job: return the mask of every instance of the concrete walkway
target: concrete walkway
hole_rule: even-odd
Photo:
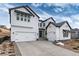
[[[46,41],[34,41],[30,42],[22,42],[16,43],[19,49],[20,49],[21,55],[26,56],[79,56],[79,54],[66,49],[59,47],[55,45],[50,42]]]

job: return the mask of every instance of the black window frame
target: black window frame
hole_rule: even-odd
[[[27,18],[26,20],[27,16],[28,15],[24,15],[24,21],[27,21]]]
[[[45,23],[43,23],[43,26],[45,26]]]
[[[42,23],[40,23],[40,27],[42,27]]]
[[[28,22],[30,22],[30,15],[28,15]]]
[[[63,30],[63,37],[68,37],[69,32],[67,30]]]
[[[21,19],[19,17],[19,13],[16,13],[17,17],[17,20]]]
[[[23,21],[23,14],[21,14],[21,21]]]

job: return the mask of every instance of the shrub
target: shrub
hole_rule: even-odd
[[[10,37],[9,36],[5,36],[4,39],[5,40],[9,40]]]
[[[2,38],[0,38],[0,44],[5,40]]]

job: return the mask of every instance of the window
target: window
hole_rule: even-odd
[[[17,12],[17,20],[19,20],[19,14]]]
[[[23,21],[23,14],[21,14],[21,21]]]
[[[17,20],[25,21],[30,22],[30,20],[31,16],[27,14],[20,13],[16,13],[16,16]]]
[[[27,19],[27,15],[25,15],[24,21],[28,20]]]
[[[28,22],[30,22],[30,16],[28,14]]]
[[[43,26],[45,26],[45,23],[43,23]]]
[[[42,27],[42,23],[40,23],[40,27]]]
[[[63,37],[68,37],[68,31],[67,30],[63,30]]]

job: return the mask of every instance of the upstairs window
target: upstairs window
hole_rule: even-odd
[[[40,27],[42,27],[42,23],[40,23]]]
[[[18,20],[30,22],[31,15],[27,14],[20,13],[16,13],[16,19]]]
[[[21,14],[21,21],[23,21],[23,14]]]
[[[30,22],[30,16],[28,14],[28,22]]]
[[[17,20],[19,20],[19,14],[17,12]]]
[[[28,20],[27,19],[27,15],[25,15],[24,21]]]
[[[45,26],[45,23],[43,23],[43,26]]]

